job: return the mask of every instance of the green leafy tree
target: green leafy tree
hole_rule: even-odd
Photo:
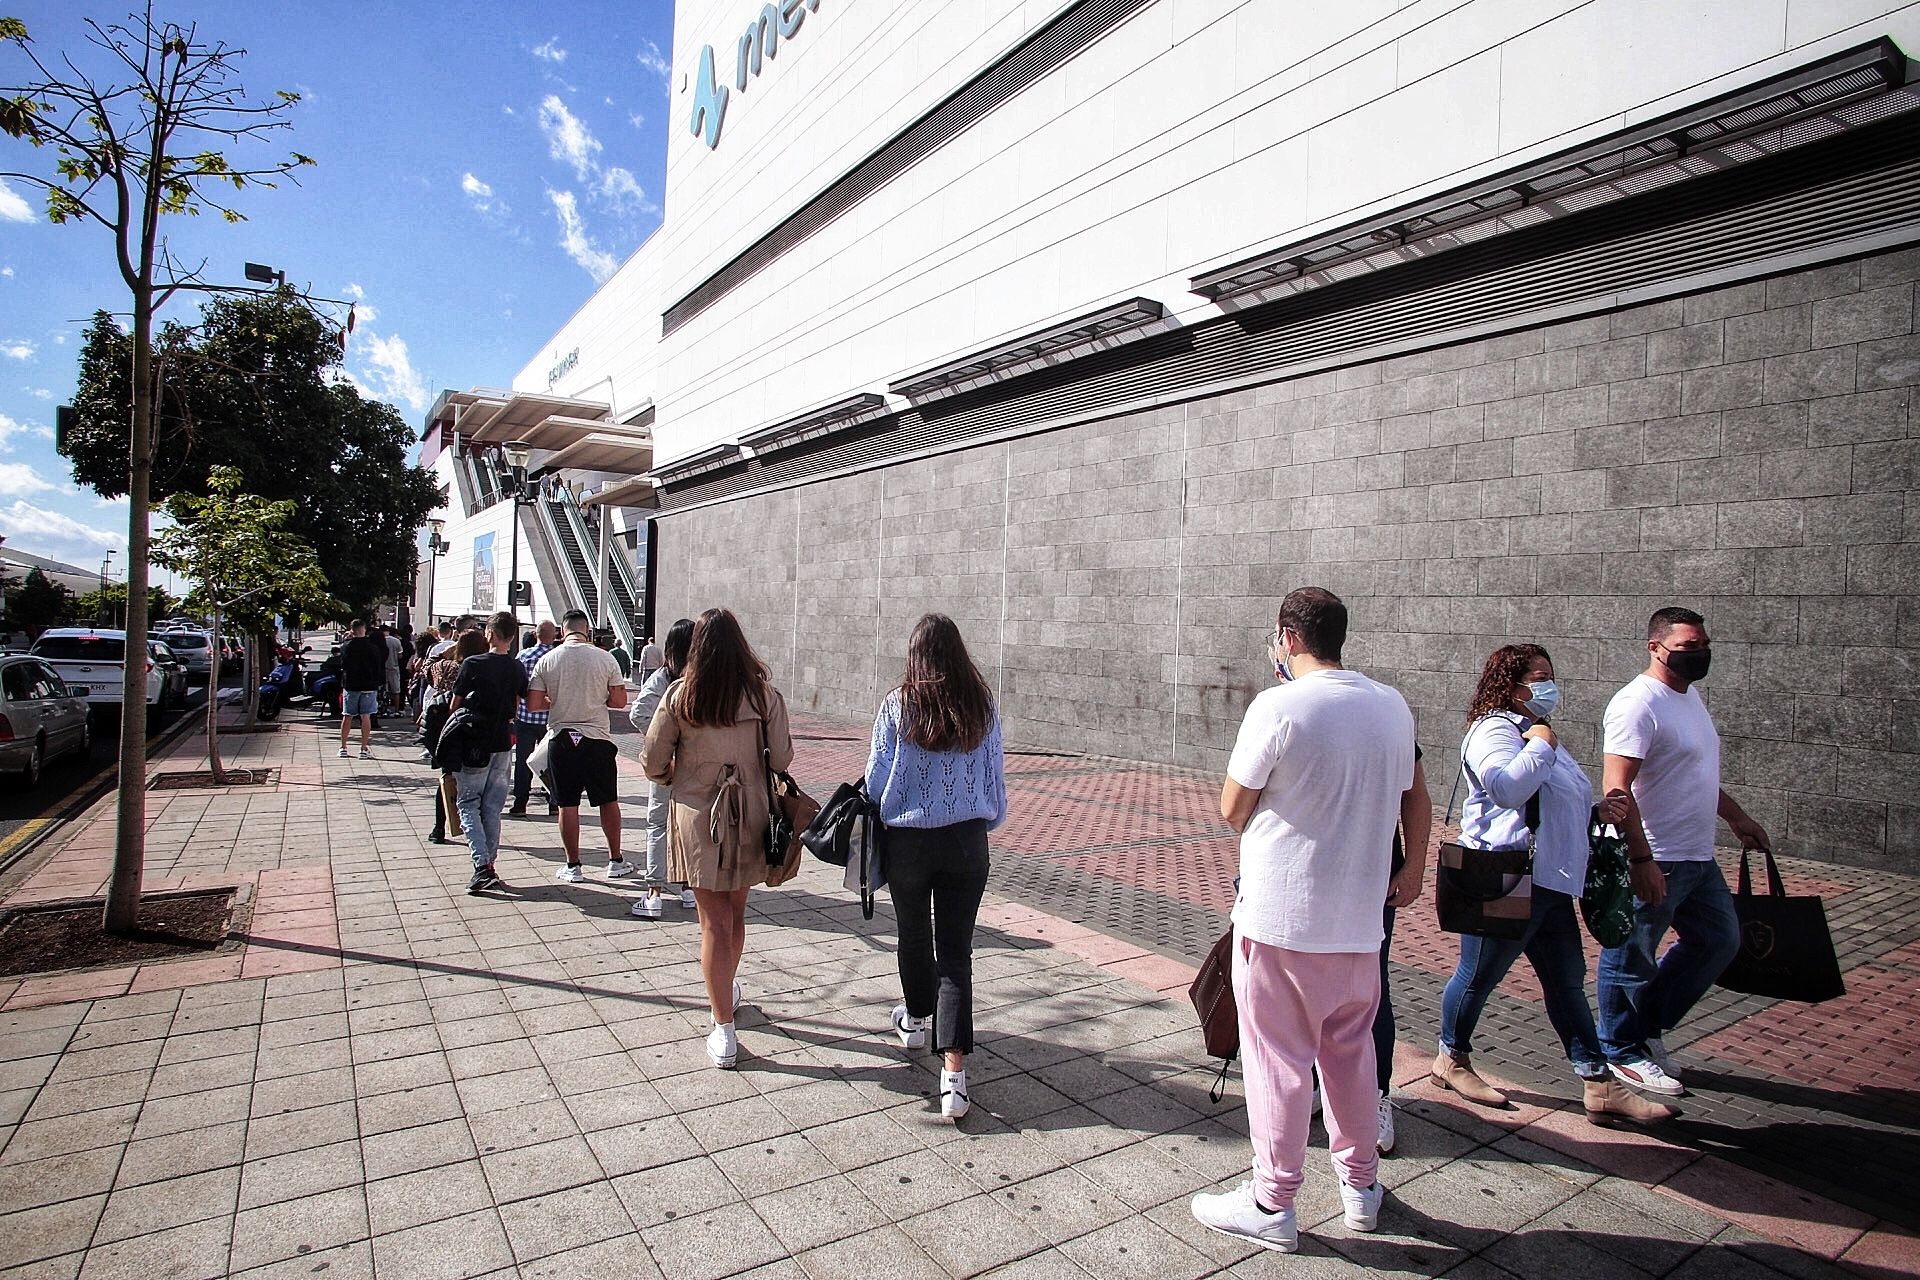
[[[75,620],[77,615],[75,598],[67,588],[51,581],[39,567],[32,567],[18,589],[8,588],[7,604],[10,623],[36,638],[48,628],[67,625]]]
[[[151,5],[120,23],[85,22],[87,48],[43,59],[20,19],[0,16],[0,46],[22,69],[22,81],[0,86],[0,132],[50,154],[49,170],[0,172],[44,193],[46,215],[56,224],[96,225],[109,235],[114,261],[131,299],[127,487],[129,498],[129,652],[141,652],[146,644],[150,498],[155,380],[153,342],[156,313],[179,289],[204,287],[169,253],[162,220],[211,212],[230,222],[244,217],[229,201],[252,186],[269,186],[312,160],[299,154],[255,162],[239,154],[290,124],[285,116],[299,97],[284,91],[265,101],[250,100],[236,80],[239,49],[200,39],[196,28],[155,20]],[[124,935],[136,929],[145,842],[145,789],[125,784],[118,791],[115,858],[104,911],[104,929]],[[140,663],[127,663],[123,687],[119,774],[125,780],[144,776],[146,707]]]
[[[418,529],[440,500],[431,472],[407,461],[414,436],[391,406],[367,399],[339,376],[340,332],[288,289],[257,295],[214,298],[205,304],[197,327],[166,325],[157,340],[161,378],[152,487],[157,497],[176,492],[205,493],[205,477],[214,465],[239,469],[248,491],[297,503],[290,528],[309,540],[328,566],[334,593],[354,612],[369,612],[376,601],[410,595]],[[80,356],[80,387],[62,447],[77,480],[105,496],[118,496],[126,474],[126,332],[102,315],[89,328]]]
[[[243,491],[243,479],[236,468],[218,467],[208,476],[208,496],[178,493],[168,499],[165,509],[175,525],[154,538],[152,557],[157,565],[195,579],[198,585],[188,594],[188,605],[207,611],[216,636],[229,627],[254,637],[248,661],[253,662],[262,635],[271,631],[273,615],[297,610],[323,612],[337,607],[328,590],[328,580],[311,545],[288,529],[296,504],[272,500]],[[209,764],[217,781],[226,779],[218,742],[217,680],[206,699]],[[250,675],[246,682],[251,698],[258,690]]]
[[[108,619],[117,620],[124,618],[127,596],[125,584],[109,582],[105,587],[80,595],[75,604],[74,614],[77,619],[92,621]],[[150,586],[148,593],[148,617],[166,617],[177,607],[180,602],[161,586]]]

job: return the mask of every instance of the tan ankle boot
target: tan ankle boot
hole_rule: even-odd
[[[1503,1108],[1508,1105],[1508,1097],[1487,1083],[1472,1070],[1468,1058],[1457,1059],[1445,1052],[1440,1052],[1429,1071],[1432,1079],[1440,1088],[1453,1090],[1469,1101],[1486,1107]]]
[[[1611,1079],[1584,1081],[1584,1107],[1588,1121],[1596,1126],[1611,1127],[1623,1123],[1642,1125],[1656,1124],[1673,1118],[1678,1112],[1676,1108],[1648,1100]]]

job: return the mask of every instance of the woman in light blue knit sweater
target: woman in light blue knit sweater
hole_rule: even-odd
[[[945,615],[927,614],[911,633],[902,683],[884,700],[876,719],[864,783],[886,826],[887,886],[893,898],[899,937],[898,964],[904,999],[892,1012],[893,1029],[906,1049],[925,1049],[931,1025],[933,1048],[944,1056],[940,1099],[943,1115],[957,1119],[969,1109],[964,1058],[973,1048],[971,977],[974,926],[989,872],[987,832],[1005,820],[1006,804],[1001,731],[991,692],[969,656],[956,624]]]

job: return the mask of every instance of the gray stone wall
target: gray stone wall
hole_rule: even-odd
[[[721,602],[736,609],[794,705],[865,717],[897,676],[907,631],[923,610],[951,612],[999,693],[1011,738],[1034,745],[1220,768],[1247,701],[1268,679],[1260,644],[1281,596],[1294,585],[1324,584],[1348,600],[1354,621],[1348,663],[1398,686],[1414,707],[1442,804],[1468,695],[1485,654],[1509,640],[1536,640],[1551,649],[1567,701],[1558,722],[1572,751],[1597,766],[1600,717],[1610,693],[1644,665],[1644,619],[1657,606],[1681,602],[1706,614],[1717,654],[1705,691],[1724,737],[1725,784],[1789,852],[1920,871],[1920,338],[1914,332],[1920,250],[1910,250],[1372,363],[662,518],[661,619]]]

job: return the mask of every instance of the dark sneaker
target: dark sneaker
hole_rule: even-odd
[[[500,881],[491,864],[483,867],[476,869],[469,883],[467,891],[469,895],[476,895],[488,888],[498,885]]]
[[[515,800],[508,812],[510,816],[525,816],[528,809],[528,805],[526,800]]]

